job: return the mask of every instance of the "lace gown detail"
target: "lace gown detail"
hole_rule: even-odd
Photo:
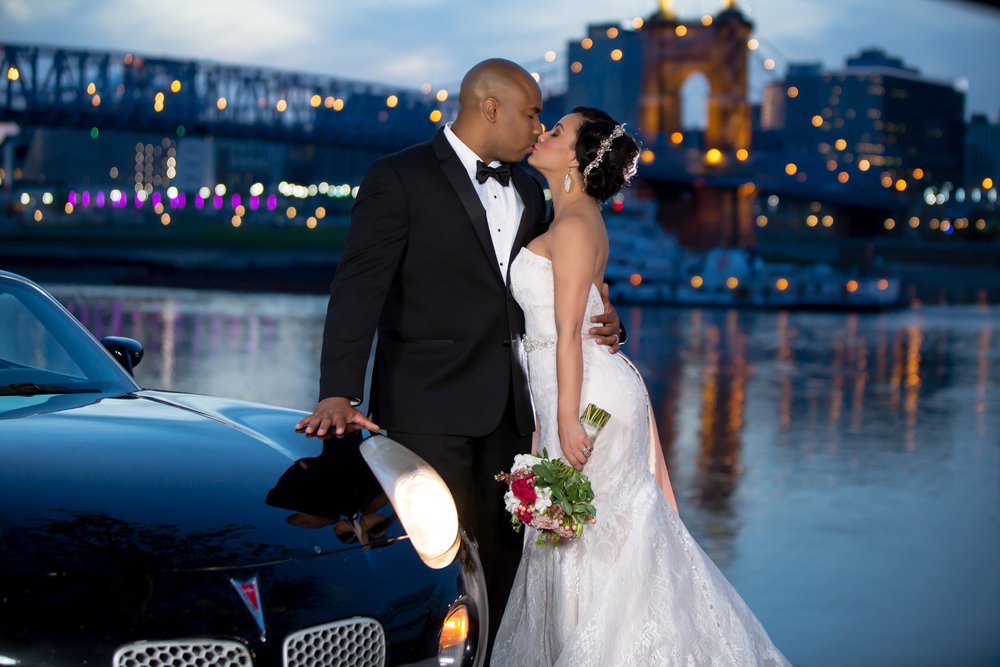
[[[592,287],[581,329],[584,333],[583,350],[584,372],[581,406],[593,402],[613,416],[597,440],[585,469],[594,489],[598,523],[587,526],[581,539],[555,548],[534,546],[534,533],[529,528],[516,578],[494,647],[491,665],[518,667],[546,666],[681,665],[788,665],[743,600],[693,539],[654,481],[648,462],[647,394],[641,379],[622,355],[612,355],[586,335],[590,317],[604,310],[597,288]],[[525,249],[517,255],[510,272],[513,294],[526,315],[526,338],[534,342],[555,340],[553,276],[550,261]],[[550,456],[561,456],[557,430],[556,347],[542,345],[527,354],[531,394],[541,425],[539,448],[546,447]]]

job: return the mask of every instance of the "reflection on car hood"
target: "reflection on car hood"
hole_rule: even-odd
[[[384,494],[358,453],[359,436],[329,441],[308,440],[292,431],[302,412],[226,399],[166,392],[144,391],[120,396],[71,395],[40,402],[37,397],[3,397],[0,408],[0,567],[55,571],[89,570],[141,564],[147,568],[174,570],[238,567],[301,558],[390,541],[404,535]]]

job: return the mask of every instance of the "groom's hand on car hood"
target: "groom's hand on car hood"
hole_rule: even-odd
[[[332,436],[341,437],[347,434],[366,429],[370,431],[378,431],[380,427],[351,405],[350,399],[344,397],[328,397],[320,401],[314,409],[311,415],[304,418],[295,426],[296,432],[302,433],[309,437],[317,437],[324,439]]]

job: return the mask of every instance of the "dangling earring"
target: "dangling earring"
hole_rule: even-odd
[[[571,176],[569,172],[567,172],[564,179],[564,189],[566,193],[571,192],[573,184],[572,181]]]

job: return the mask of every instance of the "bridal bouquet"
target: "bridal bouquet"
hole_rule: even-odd
[[[537,530],[539,535],[536,544],[555,547],[560,541],[576,539],[582,535],[585,523],[596,523],[596,510],[592,503],[594,496],[589,478],[562,460],[549,458],[544,448],[541,457],[527,454],[517,454],[510,472],[496,475],[496,480],[509,485],[504,497],[506,509],[511,513],[511,521],[515,531],[520,531],[522,526],[527,525]],[[590,403],[581,418],[592,444],[610,417],[608,413]]]
[[[594,497],[589,479],[562,460],[548,458],[547,450],[543,450],[542,457],[525,454],[517,455],[509,473],[501,473],[496,476],[497,480],[508,484],[509,488],[504,498],[507,511],[511,513],[511,522],[516,532],[525,524],[539,531],[538,545],[549,544],[554,547],[562,540],[572,540],[582,535],[584,522],[594,522],[596,509],[591,503]]]

